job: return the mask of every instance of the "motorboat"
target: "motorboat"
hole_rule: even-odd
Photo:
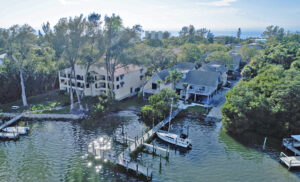
[[[21,135],[25,135],[29,132],[30,128],[28,127],[22,127],[16,126],[18,127],[7,127],[3,129],[4,132],[13,133],[17,133]]]
[[[156,133],[159,138],[164,141],[175,145],[178,146],[185,148],[190,148],[192,147],[191,140],[184,136],[187,136],[183,134],[180,135],[180,136],[176,134],[167,132],[165,131],[160,130]]]

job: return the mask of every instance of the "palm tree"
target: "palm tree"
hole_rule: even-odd
[[[172,82],[173,84],[173,88],[175,91],[176,86],[176,82],[177,83],[182,79],[183,73],[180,72],[176,70],[171,70],[170,72],[169,70],[169,75],[166,79],[166,82]]]
[[[183,88],[184,86],[184,92],[185,96],[184,101],[184,105],[186,102],[186,98],[187,92],[186,94],[187,91],[188,83],[184,82],[185,83],[182,83]]]
[[[157,82],[159,89],[160,92],[160,85],[164,82],[162,80],[158,80]]]

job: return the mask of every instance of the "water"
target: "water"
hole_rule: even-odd
[[[120,129],[123,123],[131,138],[140,133],[148,127],[139,121],[134,111],[124,111],[100,121],[97,125],[89,126],[83,123],[54,121],[34,122],[30,124],[31,130],[30,134],[15,142],[12,141],[0,142],[0,181],[94,181],[136,181],[135,177],[128,177],[117,168],[113,168],[106,165],[97,164],[89,158],[84,157],[87,152],[89,143],[100,137],[111,137],[114,132]],[[280,150],[275,143],[273,148],[272,140],[267,142],[267,151],[262,152],[261,147],[263,142],[263,138],[239,138],[243,145],[221,131],[221,123],[210,123],[193,119],[184,118],[173,121],[172,132],[179,132],[183,127],[183,131],[189,124],[189,133],[193,143],[193,149],[188,151],[170,148],[170,157],[169,162],[163,159],[161,173],[159,170],[159,158],[146,154],[139,156],[138,160],[145,165],[153,168],[153,181],[241,181],[300,181],[300,173],[296,171],[290,172],[278,162],[278,157]],[[117,152],[122,150],[123,146],[113,143],[112,150]],[[155,143],[162,147],[167,147],[167,144],[158,140],[154,140]]]

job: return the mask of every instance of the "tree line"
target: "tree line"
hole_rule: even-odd
[[[231,90],[226,93],[226,102],[222,108],[224,128],[230,133],[235,134],[242,134],[245,132],[253,132],[265,135],[280,137],[291,134],[297,134],[300,130],[300,35],[287,33],[284,29],[277,26],[269,26],[262,35],[267,38],[267,42],[263,51],[258,52],[250,59],[250,63],[243,68],[242,73],[243,79]]]
[[[68,18],[62,18],[53,26],[49,22],[42,24],[42,30],[37,32],[30,25],[15,25],[7,29],[0,29],[0,54],[5,53],[7,54],[0,67],[0,82],[2,86],[0,90],[0,99],[1,103],[11,102],[21,98],[24,106],[28,106],[27,96],[37,95],[58,88],[58,71],[67,68],[71,68],[70,84],[75,79],[75,84],[70,86],[70,97],[71,111],[74,107],[75,100],[79,103],[79,109],[82,109],[81,99],[83,95],[75,88],[77,80],[74,68],[76,64],[83,65],[86,72],[84,80],[85,84],[94,82],[89,73],[91,67],[95,65],[104,65],[107,69],[107,74],[111,79],[111,84],[114,84],[114,74],[116,66],[120,64],[132,64],[143,65],[148,68],[148,75],[166,68],[173,66],[176,62],[181,61],[193,62],[199,66],[205,62],[217,59],[230,60],[228,52],[232,47],[224,44],[238,43],[241,32],[235,37],[226,37],[222,39],[215,40],[212,32],[204,28],[197,29],[192,25],[183,27],[178,37],[171,36],[164,31],[164,40],[155,39],[140,41],[140,35],[142,28],[139,24],[132,27],[125,27],[120,16],[114,15],[102,17],[99,13],[92,13],[86,17],[82,15]],[[112,89],[108,93],[110,98],[114,97]],[[212,54],[206,57],[206,52],[212,52]]]

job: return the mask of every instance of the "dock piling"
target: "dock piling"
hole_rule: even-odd
[[[265,150],[266,142],[267,141],[267,137],[265,137],[264,140],[263,146],[263,150]]]

